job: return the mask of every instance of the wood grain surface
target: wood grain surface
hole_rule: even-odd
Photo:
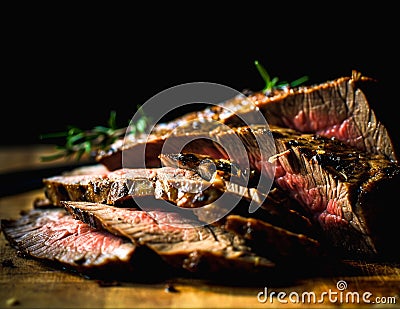
[[[400,308],[400,265],[385,263],[367,263],[360,261],[344,261],[344,267],[331,266],[328,273],[323,272],[300,276],[296,276],[283,270],[278,278],[260,278],[255,282],[241,282],[240,278],[233,282],[220,283],[206,280],[187,278],[173,278],[150,283],[141,283],[136,280],[117,281],[103,281],[84,277],[78,274],[19,255],[18,251],[9,245],[1,232],[0,239],[0,308],[169,308],[331,308],[348,308],[365,307]],[[42,189],[39,189],[15,195],[5,196],[0,199],[0,219],[9,219],[18,218],[22,210],[32,209],[34,198],[43,197]],[[28,164],[36,165],[37,155],[27,160],[25,152],[23,168]],[[337,287],[339,280],[348,287],[340,291]],[[363,296],[370,303],[363,301]],[[3,166],[8,163],[2,160]],[[394,237],[393,244],[398,241]],[[267,290],[268,298],[264,297]],[[356,302],[357,295],[361,298]],[[12,155],[6,160],[12,160]],[[329,299],[329,292],[333,293]],[[312,295],[316,297],[315,302]]]

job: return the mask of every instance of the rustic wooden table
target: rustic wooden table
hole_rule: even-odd
[[[230,284],[226,285],[187,278],[179,278],[165,282],[149,283],[127,282],[103,282],[87,278],[47,265],[35,260],[19,256],[17,251],[7,243],[3,234],[0,234],[0,308],[184,308],[302,308],[306,307],[325,308],[385,307],[394,308],[400,307],[400,265],[382,263],[376,264],[357,261],[346,261],[353,271],[349,272],[339,269],[328,276],[320,274],[292,279],[291,274],[283,273],[280,282],[263,279],[255,284]],[[34,171],[38,166],[43,167],[38,157],[50,151],[46,145],[36,147],[24,147],[0,148],[0,174],[5,175],[13,171]],[[21,210],[31,209],[35,198],[43,196],[42,188],[16,194],[4,194],[0,199],[0,219],[18,218]],[[172,284],[176,291],[168,291],[167,284]],[[45,163],[50,168],[61,163]]]

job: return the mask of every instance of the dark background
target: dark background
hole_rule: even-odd
[[[50,143],[54,141],[39,139],[40,134],[63,131],[70,124],[86,129],[106,124],[111,110],[117,111],[117,121],[120,126],[126,126],[136,110],[136,106],[143,103],[161,91],[183,83],[201,81],[220,83],[241,91],[245,89],[260,90],[264,84],[253,62],[258,59],[271,75],[290,82],[306,74],[309,78],[308,85],[350,75],[353,69],[377,80],[372,106],[398,143],[397,109],[399,104],[398,95],[398,28],[387,7],[385,15],[373,7],[368,14],[357,11],[351,12],[341,9],[328,18],[326,14],[330,9],[324,9],[324,14],[316,14],[308,17],[298,13],[297,20],[282,13],[277,21],[268,20],[267,11],[255,8],[222,13],[204,10],[199,14],[198,6],[186,14],[177,14],[179,18],[165,14],[162,19],[148,11],[147,15],[138,9],[122,9],[116,12],[104,6],[100,13],[94,8],[82,12],[78,9],[69,11],[58,9],[51,13],[31,14],[28,8],[23,12],[12,10],[12,17],[7,24],[2,48],[6,55],[3,59],[5,80],[1,129],[3,145]]]

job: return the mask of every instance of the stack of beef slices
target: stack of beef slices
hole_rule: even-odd
[[[359,85],[372,81],[354,71],[352,77],[344,77],[318,85],[276,91],[268,94],[256,93],[248,97],[249,105],[235,98],[216,106],[185,115],[170,122],[157,125],[147,138],[118,141],[108,150],[97,154],[98,165],[44,179],[44,192],[51,208],[36,207],[16,220],[2,220],[2,229],[9,242],[29,256],[58,263],[85,273],[105,269],[117,272],[139,274],[150,262],[156,274],[169,270],[174,273],[210,275],[224,273],[264,274],[288,265],[297,267],[334,257],[348,259],[391,259],[396,256],[391,240],[400,210],[393,201],[400,177],[400,169],[389,133],[376,117]],[[255,104],[265,117],[269,125],[243,123],[240,119],[251,119]],[[196,140],[186,143],[185,124],[197,119]],[[260,180],[270,164],[275,166],[271,185],[264,190]],[[246,158],[232,160],[228,154],[234,152],[238,139],[245,150]],[[272,140],[276,154],[271,156],[271,144],[259,145],[262,140]],[[129,169],[122,164],[123,153],[129,156]],[[216,119],[227,126],[213,128]],[[184,149],[174,149],[174,142],[185,145]],[[256,211],[249,211],[249,205],[256,202]],[[168,151],[161,150],[168,139]],[[144,152],[146,168],[142,167]]]

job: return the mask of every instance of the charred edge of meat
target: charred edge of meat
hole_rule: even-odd
[[[303,234],[297,234],[272,225],[264,221],[253,218],[247,218],[236,215],[231,215],[226,218],[225,228],[238,234],[246,239],[250,247],[257,253],[279,263],[288,264],[287,263],[300,265],[314,261],[328,255],[326,250],[320,242]]]
[[[208,155],[193,153],[173,153],[169,154],[160,154],[159,157],[163,165],[166,166],[185,168],[195,171],[203,178],[209,182],[217,173],[225,180],[237,183],[251,187],[255,187],[258,182],[258,177],[254,170],[246,169],[241,168],[239,165],[226,159],[218,158],[214,158]]]
[[[254,278],[259,275],[268,275],[268,277],[274,274],[277,267],[279,267],[279,264],[273,262],[269,259],[263,256],[255,254],[251,254],[239,251],[237,251],[237,248],[232,251],[233,256],[227,258],[226,253],[220,251],[204,250],[201,249],[193,251],[183,259],[182,268],[195,277],[202,277],[215,280],[215,279],[228,276],[231,278],[237,278],[245,280],[249,278]]]

